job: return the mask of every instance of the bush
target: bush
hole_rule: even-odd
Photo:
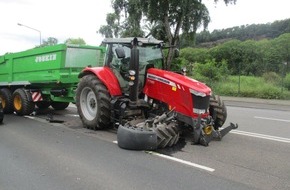
[[[288,89],[289,91],[290,89],[290,73],[288,74],[287,74],[284,80],[284,87]]]
[[[262,78],[263,78],[265,82],[274,84],[278,85],[281,81],[281,75],[280,77],[277,73],[273,72],[266,72],[268,73],[264,73],[262,76]]]
[[[231,96],[252,97],[266,99],[289,99],[290,97],[290,92],[285,90],[282,94],[281,90],[281,86],[278,86],[272,83],[269,83],[265,82],[264,78],[258,77],[241,76],[240,81],[240,93],[239,90],[239,77],[237,76],[230,76],[227,80],[217,83],[211,87],[216,94],[227,96]]]
[[[229,70],[227,68],[227,63],[224,61],[220,62],[222,63],[218,63],[213,59],[211,60],[207,60],[207,62],[205,64],[197,63],[194,65],[194,77],[201,81],[209,84],[212,85],[217,82],[218,82],[222,79],[226,79],[227,78],[229,74]]]

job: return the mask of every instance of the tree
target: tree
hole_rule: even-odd
[[[101,26],[98,32],[107,38],[114,38],[112,37],[118,38],[119,36],[119,32],[121,28],[120,25],[120,15],[116,13],[108,13],[106,19],[107,25],[105,25]]]
[[[279,59],[277,64],[280,65],[282,65],[282,68],[280,69],[284,69],[286,73],[287,72],[289,71],[290,57],[290,33],[286,33],[281,35],[277,38],[272,41],[274,41],[274,45],[279,53]],[[285,68],[283,68],[284,66],[283,67],[282,63],[285,64]]]
[[[69,38],[63,43],[68,44],[82,45],[86,45],[86,42],[81,38]]]
[[[170,47],[165,59],[166,69],[170,69],[171,64],[174,54],[174,47],[179,46],[179,36],[181,31],[185,34],[185,38],[190,39],[194,38],[197,28],[203,24],[206,28],[209,21],[209,14],[207,9],[201,0],[112,0],[112,4],[116,16],[113,23],[119,20],[120,28],[114,28],[112,23],[100,28],[99,32],[103,34],[112,34],[112,30],[123,36],[144,36],[144,32],[140,24],[142,18],[147,18],[144,20],[152,24],[157,23],[159,27],[163,29],[166,36],[164,36],[166,41]],[[225,4],[234,3],[237,1],[235,0],[224,0]],[[121,15],[124,15],[124,20],[121,24]],[[213,0],[216,4],[218,0]],[[107,22],[108,20],[108,14],[107,16]]]
[[[40,47],[49,46],[58,44],[58,40],[56,38],[52,37],[48,37],[47,40],[43,40],[43,41]]]

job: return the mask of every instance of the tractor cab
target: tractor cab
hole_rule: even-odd
[[[119,39],[107,38],[103,42],[107,48],[105,60],[105,66],[111,68],[118,80],[122,91],[125,95],[129,93],[130,83],[129,85],[130,79],[129,70],[132,70],[132,67],[130,67],[131,55],[132,49],[134,45],[132,44],[133,38],[123,38]],[[139,61],[138,68],[133,68],[133,70],[138,70],[138,87],[140,91],[144,85],[145,79],[146,70],[153,67],[156,68],[163,68],[163,57],[162,50],[163,42],[152,38],[138,38],[138,43],[137,43],[139,54],[138,59]]]

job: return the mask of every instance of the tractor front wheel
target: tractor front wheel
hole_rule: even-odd
[[[14,111],[15,111],[17,115],[28,115],[32,113],[35,107],[35,103],[32,100],[31,93],[27,91],[24,89],[18,89],[16,90],[15,90],[12,96],[13,101]]]
[[[225,123],[227,116],[227,111],[226,107],[224,103],[218,95],[212,95],[210,98],[210,114],[214,120],[214,129],[216,130],[220,128]]]
[[[80,79],[76,93],[76,103],[77,109],[83,124],[86,128],[95,130],[99,129],[108,128],[111,124],[110,115],[111,117],[110,104],[110,95],[107,88],[96,76],[92,75],[87,75]]]

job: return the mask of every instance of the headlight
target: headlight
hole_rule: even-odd
[[[204,97],[207,95],[205,93],[196,91],[197,90],[190,89],[190,93],[191,93],[197,96]]]

